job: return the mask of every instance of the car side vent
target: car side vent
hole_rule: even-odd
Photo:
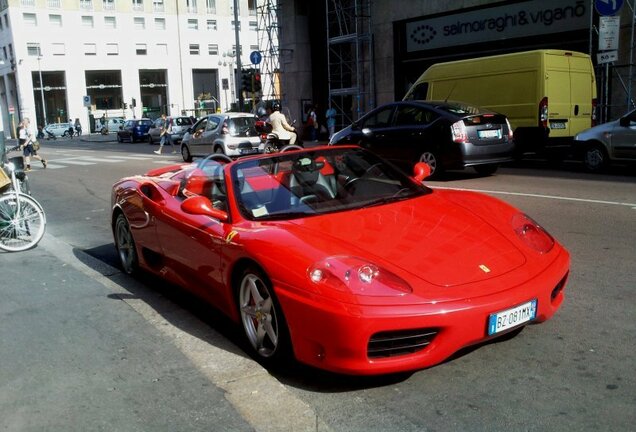
[[[429,345],[437,334],[439,330],[435,328],[425,328],[423,329],[418,329],[382,332],[374,334],[370,339],[367,352],[369,358],[376,358],[389,357],[414,353],[422,350]]]

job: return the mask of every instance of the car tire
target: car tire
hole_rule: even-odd
[[[587,145],[584,151],[583,158],[583,162],[586,169],[590,172],[601,172],[607,167],[608,163],[608,155],[605,147],[598,143],[594,143]]]
[[[214,153],[217,154],[225,154],[225,153],[222,147],[220,146],[216,146],[214,150]]]
[[[432,151],[428,150],[421,154],[418,162],[424,162],[428,164],[431,170],[429,178],[438,178],[444,171],[440,161],[436,153]]]
[[[262,364],[267,367],[281,366],[290,358],[291,346],[288,328],[279,303],[274,292],[271,282],[261,270],[254,266],[248,266],[240,275],[236,289],[236,302],[241,324],[248,346],[251,355]]]
[[[181,149],[181,153],[182,157],[185,162],[191,162],[192,160],[192,156],[190,152],[187,144],[183,144],[182,142]]]
[[[486,164],[484,165],[478,165],[473,167],[476,172],[480,175],[484,176],[488,176],[493,174],[497,171],[498,167],[498,164]]]
[[[114,229],[115,243],[118,254],[123,271],[128,274],[132,274],[136,272],[138,268],[138,258],[134,239],[127,220],[123,214],[119,214],[116,220]]]

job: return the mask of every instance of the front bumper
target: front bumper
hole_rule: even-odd
[[[537,313],[533,324],[547,320],[558,310],[564,298],[563,291],[569,269],[569,253],[562,249],[553,262],[537,276],[509,289],[491,295],[435,304],[400,306],[370,306],[350,305],[302,294],[295,290],[287,289],[281,284],[275,285],[290,331],[294,353],[298,361],[320,368],[340,373],[366,375],[394,373],[425,368],[440,363],[462,348],[483,342],[502,335],[488,336],[487,325],[490,314],[505,310],[533,299],[537,299]],[[370,337],[379,333],[408,331],[433,328],[437,333],[427,345],[416,352],[380,358],[370,358],[368,354]]]

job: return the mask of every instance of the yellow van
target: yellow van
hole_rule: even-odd
[[[589,55],[577,52],[560,50],[536,50],[435,64],[424,72],[406,94],[403,100],[457,100],[487,108],[506,115],[514,131],[515,143],[519,152],[537,152],[546,147],[570,146],[572,138],[578,133],[595,125],[596,87],[594,71]]]

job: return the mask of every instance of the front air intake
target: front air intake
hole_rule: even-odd
[[[367,352],[369,358],[379,358],[396,356],[415,353],[424,349],[433,341],[439,330],[435,328],[418,329],[393,331],[376,333],[370,339]]]

